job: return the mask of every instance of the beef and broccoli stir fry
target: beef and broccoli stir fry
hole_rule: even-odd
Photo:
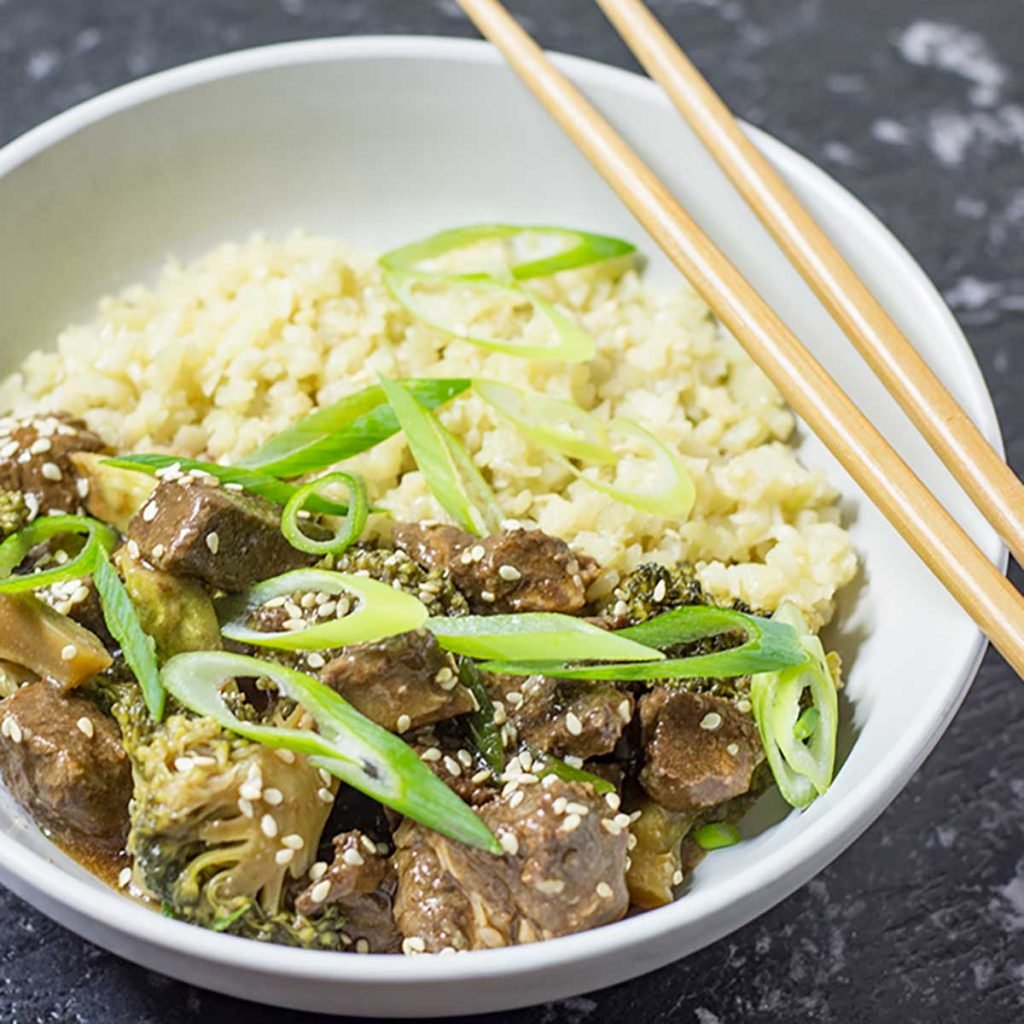
[[[827,733],[821,676],[834,683],[798,621],[715,605],[686,567],[643,566],[605,597],[587,596],[599,566],[558,538],[512,521],[474,531],[436,522],[395,523],[375,537],[344,528],[366,518],[359,489],[306,488],[304,495],[274,475],[113,453],[77,420],[57,415],[0,422],[0,568],[0,768],[7,788],[46,832],[66,849],[104,851],[119,868],[118,885],[173,918],[242,936],[305,947],[358,952],[445,953],[538,941],[603,925],[671,901],[705,851],[738,840],[735,824],[774,775],[793,804],[829,780],[814,776],[815,737]],[[792,738],[772,729],[783,689],[793,705]]]

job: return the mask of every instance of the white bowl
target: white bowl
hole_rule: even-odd
[[[141,80],[67,112],[0,150],[0,302],[4,373],[71,319],[85,317],[99,295],[150,275],[169,254],[188,257],[222,240],[301,226],[370,246],[390,246],[449,225],[485,220],[563,223],[631,237],[652,256],[651,274],[668,281],[673,273],[629,215],[485,44],[429,38],[360,38],[291,44],[223,56]],[[882,812],[938,740],[968,689],[985,647],[978,632],[814,438],[803,439],[804,459],[825,466],[844,496],[844,511],[866,569],[859,584],[847,589],[835,641],[849,662],[844,763],[830,792],[804,813],[784,814],[778,800],[761,802],[744,843],[708,857],[676,904],[594,931],[540,944],[445,958],[361,957],[266,946],[164,920],[104,886],[53,847],[5,796],[0,804],[0,879],[41,911],[119,955],[183,980],[249,999],[309,1010],[407,1017],[490,1011],[568,996],[637,976],[705,946],[765,911],[823,868]],[[996,561],[1005,558],[1001,545],[948,477],[649,80],[584,60],[559,57],[559,64],[605,111]],[[809,162],[759,131],[754,138],[823,223],[994,444],[1001,444],[993,408],[970,349],[934,289],[903,248],[863,206]]]

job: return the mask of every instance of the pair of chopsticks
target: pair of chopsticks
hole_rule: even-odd
[[[557,69],[497,0],[459,0],[460,5],[614,190],[788,401],[1019,674],[1024,677],[1024,600],[780,318],[712,242],[612,126]],[[730,112],[640,0],[596,0],[653,78],[657,80],[782,248],[973,501],[1008,544],[1018,562],[1024,565],[1024,488],[772,168],[747,139]]]

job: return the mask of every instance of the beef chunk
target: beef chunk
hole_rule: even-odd
[[[104,449],[104,442],[81,422],[63,414],[56,414],[20,419],[6,418],[0,421],[0,489],[21,492],[30,511],[39,514],[54,512],[75,513],[83,511],[82,504],[88,493],[88,483],[78,473],[70,458],[71,453],[84,451],[93,452]]]
[[[659,688],[641,697],[640,704],[645,760],[641,776],[642,785],[653,798],[670,810],[686,812],[714,806],[744,793],[750,788],[752,774],[764,756],[755,725],[750,716],[737,710],[731,702],[714,697]]]
[[[437,730],[427,727],[413,736],[407,737],[407,741],[417,753],[425,765],[463,800],[472,806],[480,805],[493,799],[497,793],[495,775],[479,756],[470,749],[461,733],[450,730]]]
[[[131,770],[116,725],[87,700],[75,696],[64,697],[48,682],[36,682],[23,687],[0,704],[0,771],[9,790],[41,824],[60,836],[88,836],[120,845],[128,829],[128,804],[132,794]]]
[[[594,577],[594,562],[578,558],[565,543],[538,530],[505,530],[481,539],[455,527],[443,525],[401,524],[394,531],[395,544],[426,568],[447,568],[456,586],[466,595],[474,612],[482,613],[497,612],[511,613],[545,611],[574,614],[584,606],[586,589]]]
[[[434,637],[426,631],[414,631],[372,642],[347,646],[321,670],[321,679],[368,717],[381,726],[395,732],[403,732],[474,710],[473,696],[458,682],[456,666],[452,658],[440,649]]]
[[[501,701],[508,719],[520,741],[537,750],[552,753],[560,757],[571,755],[585,759],[611,753],[633,715],[634,699],[628,691],[620,690],[610,683],[592,682],[581,683],[538,676],[522,677],[492,674],[485,677],[492,699]]]
[[[392,914],[392,904],[395,887],[394,871],[387,856],[378,851],[375,843],[358,830],[350,830],[333,838],[334,858],[325,871],[322,863],[317,875],[296,899],[296,910],[307,917],[316,917],[328,907],[338,905],[344,918],[343,933],[353,943],[365,942],[368,952],[393,953],[399,950],[401,942]]]
[[[128,536],[137,545],[143,557],[155,567],[171,574],[198,578],[210,585],[228,591],[239,591],[256,582],[313,563],[317,557],[294,549],[281,533],[279,509],[256,495],[224,488],[213,477],[185,475],[176,479],[163,479],[150,499],[129,523]]]
[[[431,952],[497,947],[530,942],[581,931],[615,921],[624,915],[629,904],[624,879],[627,842],[626,830],[601,824],[614,818],[607,803],[588,786],[547,777],[542,784],[531,784],[503,795],[477,810],[507,851],[501,858],[450,840],[407,819],[397,830],[395,862],[399,877],[394,916],[408,945]]]

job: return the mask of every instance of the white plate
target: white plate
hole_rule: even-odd
[[[667,281],[673,274],[627,213],[488,47],[480,43],[426,38],[360,38],[299,43],[239,53],[180,68],[124,87],[61,115],[0,151],[0,332],[4,372],[73,318],[86,317],[98,295],[150,275],[170,253],[187,258],[222,240],[301,226],[370,246],[391,246],[445,226],[483,220],[562,223],[632,237],[652,256],[652,273]],[[777,801],[759,809],[749,840],[705,859],[684,898],[669,907],[594,931],[545,943],[447,958],[360,957],[266,946],[185,926],[151,913],[101,885],[50,845],[6,798],[0,807],[0,879],[42,911],[113,952],[172,976],[249,999],[309,1010],[409,1017],[489,1011],[566,996],[628,979],[684,956],[753,919],[822,869],[888,805],[941,735],[969,687],[984,649],[978,632],[813,437],[801,449],[808,462],[824,465],[844,494],[844,509],[865,566],[864,579],[847,590],[837,642],[850,664],[844,763],[830,792],[806,813],[783,816]],[[651,83],[635,75],[578,59],[559,58],[559,64],[604,110],[996,561],[1003,550]],[[898,242],[851,196],[803,158],[758,131],[753,136],[815,213],[991,440],[1000,444],[993,408],[968,345],[932,286]]]

